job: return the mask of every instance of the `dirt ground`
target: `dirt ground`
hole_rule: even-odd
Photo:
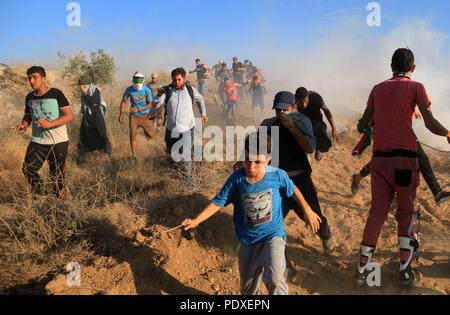
[[[193,240],[185,239],[178,230],[167,233],[168,229],[178,225],[184,218],[193,216],[201,210],[215,194],[231,173],[231,163],[200,164],[197,174],[201,187],[183,187],[164,155],[163,132],[149,142],[141,135],[139,139],[140,150],[138,165],[128,165],[129,146],[127,140],[127,128],[114,123],[122,87],[104,89],[109,108],[107,113],[116,151],[114,158],[92,154],[85,163],[77,164],[73,155],[76,141],[72,141],[68,177],[69,203],[82,210],[83,233],[75,239],[77,243],[86,242],[86,249],[74,250],[74,240],[55,250],[61,258],[52,264],[46,260],[54,253],[55,246],[30,258],[10,254],[16,243],[4,241],[0,248],[0,279],[2,292],[11,294],[239,294],[239,277],[236,252],[238,243],[235,239],[232,222],[232,206],[223,209],[192,233]],[[353,126],[342,124],[341,141],[318,162],[311,158],[314,179],[323,211],[339,244],[337,250],[330,255],[324,254],[319,238],[311,233],[292,211],[285,220],[288,235],[287,256],[292,266],[288,279],[290,294],[450,294],[450,202],[438,207],[423,179],[418,190],[416,208],[421,210],[421,245],[419,265],[424,278],[415,289],[404,290],[398,284],[398,249],[396,233],[395,211],[391,211],[383,229],[374,260],[382,265],[382,287],[362,290],[353,286],[353,278],[358,258],[358,249],[371,200],[369,177],[365,180],[359,193],[353,197],[350,190],[351,175],[357,172],[370,158],[369,151],[360,158],[351,158],[351,150],[360,138]],[[8,75],[8,91],[4,80],[0,90],[0,98],[8,108],[8,115],[0,120],[2,136],[2,152],[0,156],[0,184],[3,196],[0,201],[0,237],[5,241],[10,236],[5,228],[6,223],[15,221],[19,211],[18,200],[11,192],[14,187],[24,195],[26,184],[20,170],[29,134],[11,134],[7,127],[19,121],[28,84],[18,73],[23,69],[16,67],[12,75],[9,70],[0,69],[0,76]],[[434,170],[443,188],[449,189],[450,167],[450,155],[427,150]],[[71,261],[81,262],[81,287],[68,287],[62,270]],[[209,125],[224,125],[220,107],[207,96]],[[253,123],[249,101],[239,104],[238,124],[248,125]],[[68,91],[71,86],[58,79],[61,75],[56,71],[49,74],[53,84]],[[115,191],[127,191],[124,197],[112,196],[108,187],[99,188],[104,177],[109,186],[116,185]],[[86,202],[83,194],[87,185],[96,191],[96,198]],[[77,138],[77,121],[69,129],[71,139]],[[17,234],[17,243],[26,249],[25,238]],[[23,277],[10,278],[11,269]],[[268,293],[263,286],[261,294]],[[266,95],[268,105],[271,95]],[[270,115],[270,107],[264,114]],[[114,180],[108,181],[114,175]]]

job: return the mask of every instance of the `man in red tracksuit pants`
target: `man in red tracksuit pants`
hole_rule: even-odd
[[[368,267],[376,247],[380,232],[389,211],[395,192],[398,204],[396,214],[400,252],[400,282],[404,285],[413,286],[420,278],[420,273],[411,266],[414,256],[418,249],[418,242],[413,231],[414,217],[414,203],[419,182],[419,169],[416,139],[412,126],[412,118],[417,105],[424,119],[426,127],[434,134],[446,137],[450,144],[450,132],[439,123],[433,116],[430,109],[431,103],[424,86],[420,83],[411,80],[411,76],[415,68],[413,52],[409,49],[401,48],[396,50],[392,58],[392,65],[393,77],[375,86],[370,94],[365,112],[358,124],[358,130],[362,133],[370,121],[374,120],[374,138],[373,157],[370,163],[372,198],[372,203],[364,231],[360,252],[360,261],[356,279],[357,283],[365,285],[368,272]]]

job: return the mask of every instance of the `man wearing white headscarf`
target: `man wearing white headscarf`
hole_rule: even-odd
[[[105,122],[106,104],[103,99],[100,91],[93,81],[91,77],[87,75],[82,75],[79,79],[79,85],[81,93],[81,109],[82,117],[80,129],[80,141],[78,145],[78,151],[81,157],[86,152],[99,151],[107,153],[110,155],[112,154],[112,148],[108,136]]]

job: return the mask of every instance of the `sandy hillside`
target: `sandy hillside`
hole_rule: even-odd
[[[129,162],[128,126],[116,124],[117,109],[123,85],[104,88],[109,108],[107,112],[110,132],[117,152],[112,159],[95,154],[89,156],[85,163],[77,164],[74,152],[76,141],[71,142],[67,183],[69,198],[64,204],[49,198],[31,199],[27,191],[27,186],[20,169],[30,134],[10,133],[7,127],[20,121],[24,97],[29,88],[23,69],[1,67],[0,72],[0,100],[8,108],[8,114],[0,120],[1,133],[0,172],[0,291],[10,294],[239,294],[239,288],[236,251],[237,244],[232,227],[232,207],[225,208],[191,234],[192,240],[182,237],[179,230],[166,234],[166,230],[179,224],[183,218],[193,216],[205,206],[231,172],[231,163],[196,163],[196,184],[184,185],[178,178],[178,172],[171,165],[164,153],[163,133],[148,143],[142,135],[139,139],[140,148],[138,165]],[[418,287],[410,290],[400,289],[397,280],[397,250],[396,223],[392,212],[384,227],[375,259],[382,264],[382,288],[363,290],[354,288],[352,280],[364,223],[370,206],[370,183],[367,178],[357,196],[352,196],[350,189],[350,176],[361,168],[370,158],[367,152],[362,159],[352,159],[350,152],[360,136],[348,125],[340,142],[318,163],[313,161],[314,176],[323,210],[340,245],[333,255],[324,255],[319,239],[306,229],[305,225],[292,211],[285,221],[288,233],[287,255],[292,266],[289,282],[291,294],[450,294],[450,203],[437,207],[423,179],[418,190],[417,207],[422,211],[420,268],[425,277]],[[439,182],[449,190],[450,168],[450,155],[428,151]],[[81,264],[81,287],[73,288],[67,287],[63,267],[72,260]],[[223,125],[220,107],[207,97],[210,125]],[[250,105],[246,102],[239,105],[239,124],[250,124],[252,120]],[[59,72],[55,71],[49,74],[52,85],[61,88],[70,97],[70,85],[63,81]],[[70,139],[76,139],[79,125],[78,120],[69,127]],[[77,98],[70,98],[76,108]]]

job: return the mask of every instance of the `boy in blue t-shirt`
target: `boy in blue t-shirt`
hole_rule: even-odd
[[[256,134],[257,140],[255,144],[257,150],[249,150],[252,135],[245,140],[245,156],[244,168],[239,169],[230,176],[221,190],[212,201],[196,218],[183,220],[182,225],[186,231],[196,227],[227,205],[232,203],[234,206],[233,221],[236,235],[241,245],[239,250],[238,259],[240,277],[241,295],[256,295],[263,280],[270,294],[277,295],[288,295],[288,288],[284,275],[286,267],[285,251],[286,239],[283,216],[284,201],[291,196],[304,208],[306,222],[315,233],[319,228],[321,220],[311,209],[304,199],[300,191],[289,178],[286,172],[280,169],[268,166],[270,159],[270,136],[264,137]],[[267,139],[267,153],[259,152],[259,142]]]
[[[122,101],[120,105],[119,122],[124,123],[124,109],[128,101],[131,105],[129,119],[130,137],[130,143],[133,156],[136,159],[137,134],[137,130],[142,127],[147,138],[148,139],[155,137],[156,133],[154,125],[150,120],[148,116],[150,112],[150,108],[152,107],[153,96],[150,87],[144,86],[145,76],[137,71],[133,76],[133,85],[127,88],[124,93]]]

